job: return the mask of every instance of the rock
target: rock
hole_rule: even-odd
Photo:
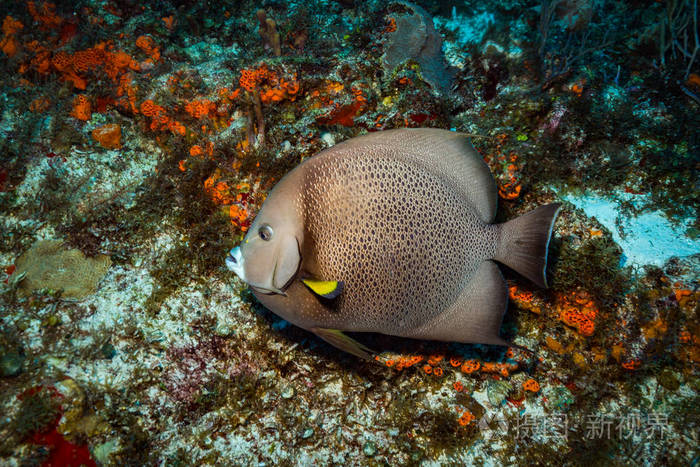
[[[232,326],[228,323],[224,322],[219,322],[216,327],[215,330],[215,334],[221,337],[226,337],[230,336],[234,334],[234,330]]]
[[[62,290],[61,298],[68,299],[80,300],[95,292],[99,282],[106,273],[112,261],[105,255],[100,255],[93,258],[86,258],[82,252],[76,249],[67,250],[63,248],[61,241],[53,240],[40,240],[16,260],[16,273],[27,273],[20,285],[20,291],[27,293],[37,290],[43,289]]]
[[[497,407],[501,405],[509,393],[513,389],[513,385],[507,381],[503,380],[489,380],[487,384],[487,396],[490,403],[495,407]]]
[[[19,375],[22,371],[22,365],[24,360],[24,356],[16,352],[12,351],[7,353],[3,353],[0,357],[0,377],[11,377]]]
[[[110,343],[104,343],[101,348],[100,351],[103,357],[107,359],[112,359],[116,354],[116,350],[112,344]]]
[[[680,387],[680,383],[673,370],[669,368],[665,368],[659,375],[657,378],[660,385],[666,389],[670,391],[676,391]]]
[[[335,140],[334,136],[330,133],[326,132],[321,135],[321,139],[324,144],[328,147],[335,145]]]
[[[107,432],[110,428],[101,416],[85,408],[86,395],[84,391],[73,379],[65,379],[55,385],[56,389],[63,397],[61,403],[63,410],[63,415],[57,428],[57,431],[72,440],[79,439],[83,437],[91,438],[97,435]]]
[[[369,441],[364,444],[363,448],[363,452],[366,456],[371,457],[373,457],[377,452],[377,448],[375,443],[371,441]]]
[[[115,462],[111,459],[112,454],[120,451],[121,449],[120,443],[118,438],[114,438],[107,441],[94,447],[91,452],[94,460],[100,465],[111,465]]]
[[[60,317],[56,314],[49,314],[42,322],[42,326],[47,327],[54,327],[60,324],[61,322]]]
[[[285,399],[289,399],[293,397],[295,395],[295,391],[293,387],[294,386],[288,386],[281,392],[281,397]]]

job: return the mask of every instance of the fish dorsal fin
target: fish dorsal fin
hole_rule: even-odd
[[[333,299],[339,296],[342,292],[344,288],[344,283],[341,281],[324,281],[312,279],[302,279],[302,281],[311,291],[320,296],[327,299]]]
[[[324,328],[311,328],[310,330],[322,339],[337,348],[356,356],[370,361],[374,359],[375,352],[367,347],[346,335],[340,330]]]
[[[498,197],[497,187],[489,168],[483,159],[473,147],[465,135],[455,132],[432,128],[416,128],[414,129],[401,129],[376,132],[354,138],[335,146],[331,150],[343,151],[348,149],[356,152],[360,146],[368,149],[367,154],[377,153],[390,157],[396,157],[416,163],[433,173],[451,182],[467,199],[477,211],[481,219],[488,224],[495,220]],[[377,151],[371,150],[380,146]]]

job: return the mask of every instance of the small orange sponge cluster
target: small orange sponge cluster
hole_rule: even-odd
[[[506,172],[505,176],[507,180],[499,185],[499,195],[502,199],[509,200],[513,200],[519,197],[522,186],[518,181],[518,177],[517,173],[519,168],[515,163],[519,157],[514,153],[510,153],[505,160],[509,162],[506,167]]]
[[[150,129],[153,130],[168,130],[174,134],[184,136],[186,133],[186,128],[180,123],[168,117],[165,107],[158,105],[151,99],[141,102],[140,109],[141,113],[145,116],[151,118]]]
[[[216,108],[216,104],[213,102],[206,99],[201,100],[197,100],[193,101],[187,103],[185,107],[186,112],[196,119],[200,119],[211,114],[215,112]]]
[[[79,95],[74,98],[73,103],[73,108],[71,114],[71,116],[83,121],[86,121],[90,119],[92,115],[92,107],[90,102],[86,95]]]
[[[146,35],[142,35],[136,39],[136,46],[140,49],[151,58],[147,59],[147,63],[152,64],[160,59],[161,56],[159,47],[155,43],[152,37]]]
[[[117,149],[121,148],[121,127],[117,124],[107,124],[92,130],[92,137],[104,147],[107,149]]]
[[[55,4],[50,2],[43,2],[37,6],[37,2],[29,1],[27,4],[27,8],[33,19],[41,25],[42,29],[48,30],[49,29],[55,29],[62,24],[63,19],[55,13]]]
[[[251,92],[255,91],[258,86],[266,80],[276,80],[276,76],[273,72],[269,71],[266,65],[263,65],[256,69],[246,69],[242,70],[240,79],[239,80],[239,85],[247,91]]]
[[[395,368],[396,370],[400,371],[406,368],[409,368],[421,362],[425,357],[418,355],[413,356],[399,356],[395,358],[390,358],[384,361],[386,366]],[[379,358],[377,356],[377,361]]]
[[[251,187],[249,183],[241,183],[236,186],[235,190],[225,181],[221,180],[222,173],[218,168],[211,176],[204,181],[204,189],[211,197],[214,203],[223,207],[229,216],[231,223],[239,227],[244,232],[248,229],[251,223],[251,213],[249,210],[249,205],[253,200],[253,196],[250,191]]]
[[[294,100],[300,88],[299,82],[295,78],[287,81],[283,78],[279,78],[275,72],[270,70],[264,64],[256,69],[242,69],[239,85],[248,92],[260,91],[260,98],[263,103],[268,104],[274,102],[278,102],[287,99]]]
[[[50,62],[54,69],[67,81],[71,81],[76,89],[86,89],[87,81],[84,74],[101,68],[109,78],[117,82],[122,74],[132,70],[139,71],[139,64],[123,51],[113,51],[111,45],[106,42],[102,42],[90,48],[70,54],[61,51],[53,55]],[[37,59],[33,60],[33,64],[38,71],[48,72],[50,68],[43,63],[44,59],[37,53]]]
[[[481,366],[481,371],[484,373],[492,373],[497,374],[503,377],[507,377],[510,375],[510,371],[514,370],[518,368],[518,363],[496,362],[484,362]]]
[[[510,299],[517,303],[518,306],[537,314],[540,314],[542,310],[540,306],[539,300],[536,300],[534,295],[531,291],[518,289],[518,286],[510,286],[509,289],[509,293]]]
[[[463,363],[461,367],[461,371],[467,374],[469,374],[473,373],[477,371],[481,368],[481,363],[477,360],[468,360]]]
[[[13,57],[17,52],[19,48],[19,43],[15,37],[16,34],[23,28],[23,24],[19,21],[8,15],[3,20],[2,28],[3,36],[0,40],[0,50],[9,57]]]
[[[465,410],[459,419],[459,423],[461,426],[465,426],[469,424],[473,421],[475,420],[475,416],[468,410]]]
[[[579,333],[584,336],[591,336],[595,329],[595,321],[598,311],[593,301],[585,291],[575,292],[560,299],[558,306],[559,312],[559,318],[562,322],[571,327],[576,328]]]
[[[538,382],[533,379],[529,379],[523,383],[523,389],[534,393],[538,392],[540,390],[540,386]]]

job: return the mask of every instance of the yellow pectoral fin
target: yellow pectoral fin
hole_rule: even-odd
[[[322,281],[310,279],[303,279],[302,281],[311,291],[320,296],[327,299],[333,299],[337,297],[342,293],[344,286],[343,281]]]

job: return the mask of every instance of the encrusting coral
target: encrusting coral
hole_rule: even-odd
[[[49,289],[61,292],[61,298],[79,300],[84,298],[96,291],[98,283],[106,273],[111,264],[110,256],[100,255],[94,258],[86,258],[83,253],[75,249],[64,249],[63,242],[56,240],[40,240],[15,261],[17,275],[25,274],[24,278],[20,284],[20,289],[27,292],[43,289]]]

